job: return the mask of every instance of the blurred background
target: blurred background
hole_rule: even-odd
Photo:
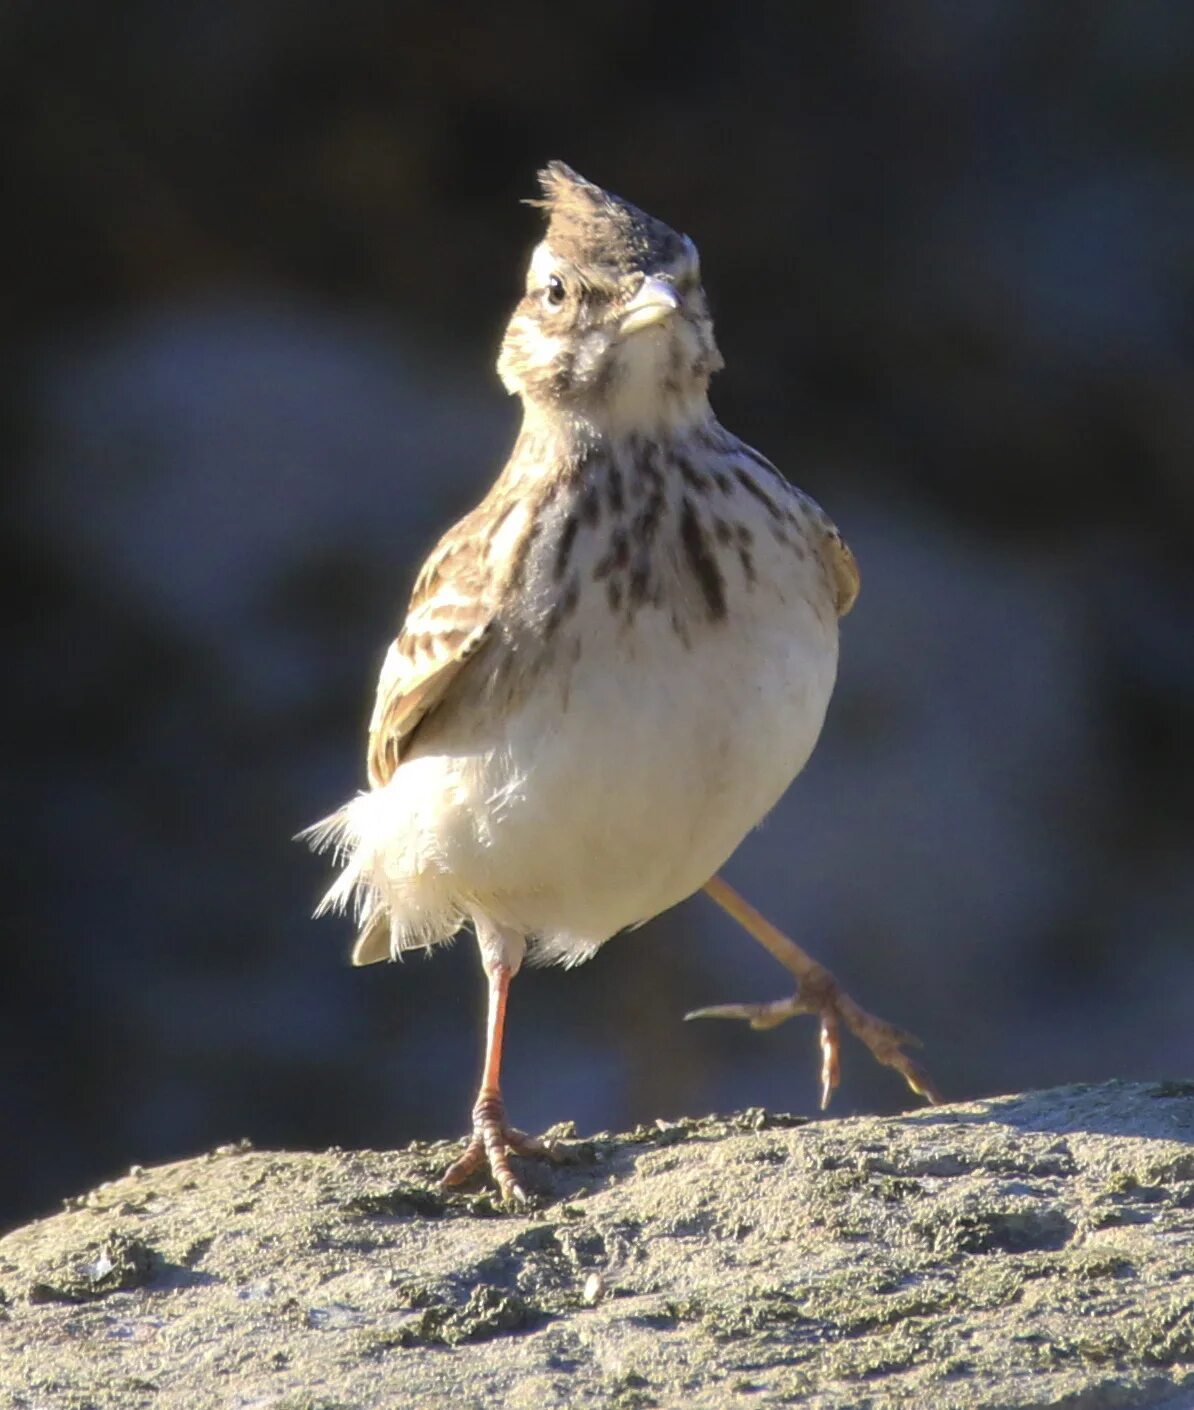
[[[1,327],[9,730],[3,813],[7,873],[0,1010],[0,1224],[14,1223],[111,1174],[246,1135],[261,1146],[394,1145],[412,1137],[464,1134],[479,1061],[484,988],[471,941],[400,966],[348,969],[349,924],[308,919],[329,869],[289,839],[357,789],[376,672],[423,552],[496,474],[518,421],[491,368],[541,217],[521,204],[542,161],[559,156],[697,239],[727,367],[713,388],[720,416],[825,504],[858,552],[864,592],[845,628],[841,682],[812,765],[726,873],[875,1011],[920,1033],[939,1085],[958,1098],[1073,1080],[1191,1074],[1194,643],[1194,6],[1127,0],[1044,6],[1031,0],[756,7],[619,1],[582,9],[327,0],[53,0],[0,13],[8,256]],[[680,1022],[691,1006],[788,993],[787,975],[700,896],[573,971],[524,971],[513,990],[506,1082],[512,1118],[533,1130],[571,1116],[584,1131],[753,1104],[814,1112],[817,1052],[811,1020],[759,1035],[740,1025]],[[915,1100],[851,1041],[835,1112],[900,1110]]]

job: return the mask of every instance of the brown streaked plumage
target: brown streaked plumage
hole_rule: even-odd
[[[793,971],[802,987],[792,1001],[705,1010],[766,1026],[800,1010],[821,1016],[825,1099],[837,1078],[837,1031],[843,1021],[920,1092],[932,1087],[901,1049],[906,1037],[855,1006],[822,970],[713,875],[803,766],[817,739],[837,669],[837,619],[851,609],[860,584],[854,559],[832,522],[764,457],[721,428],[708,404],[708,380],[721,365],[691,240],[555,162],[540,177],[548,223],[503,340],[497,371],[523,405],[523,427],[507,465],[480,504],[440,539],[418,575],[402,629],[385,658],[369,733],[367,790],[310,832],[317,846],[333,846],[343,868],[323,907],[354,907],[362,924],[353,959],[361,965],[450,938],[464,923],[475,930],[489,984],[489,1029],[471,1143],[444,1178],[453,1185],[487,1165],[507,1199],[521,1195],[509,1164],[510,1152],[541,1153],[543,1148],[507,1124],[499,1085],[508,984],[524,960],[570,964],[702,887]]]

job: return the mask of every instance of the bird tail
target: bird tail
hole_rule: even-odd
[[[364,918],[351,953],[351,961],[354,966],[361,966],[397,957],[402,952],[394,947],[390,911],[380,906]]]

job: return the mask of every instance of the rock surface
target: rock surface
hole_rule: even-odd
[[[523,1170],[536,1192],[532,1210],[506,1214],[485,1193],[442,1196],[434,1185],[451,1148],[422,1144],[397,1152],[280,1153],[230,1147],[161,1169],[135,1170],[0,1240],[0,1390],[7,1404],[39,1410],[229,1407],[319,1410],[372,1406],[718,1406],[793,1403],[814,1407],[1188,1407],[1194,1404],[1194,1082],[1070,1087],[881,1119],[804,1120],[758,1112],[645,1127],[625,1136],[562,1141],[567,1163]]]

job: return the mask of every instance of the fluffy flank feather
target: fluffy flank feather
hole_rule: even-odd
[[[338,811],[299,834],[316,852],[331,851],[342,870],[315,910],[316,917],[330,913],[351,914],[361,929],[352,954],[356,965],[398,956],[404,951],[434,945],[451,938],[467,918],[446,892],[445,879],[436,868],[411,868],[396,875],[387,863],[396,795],[391,787],[361,792]]]
[[[295,835],[295,840],[306,842],[312,852],[319,854],[331,850],[334,863],[338,865],[342,862],[347,848],[345,833],[347,822],[348,806],[346,805],[334,813],[302,830]]]
[[[360,835],[353,825],[353,802],[298,834],[298,839],[306,841],[315,853],[331,851],[335,864],[342,869],[335,882],[321,900],[314,913],[316,917],[331,913],[345,913],[350,910],[357,921],[375,910],[379,899],[375,890],[361,877]]]

